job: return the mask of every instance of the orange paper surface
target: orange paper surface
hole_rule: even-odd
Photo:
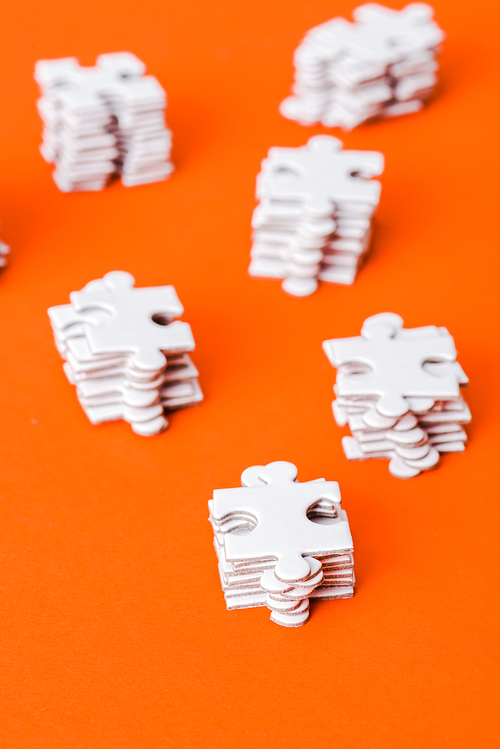
[[[499,325],[498,150],[498,3],[436,0],[436,20],[447,33],[437,96],[424,112],[340,133],[346,147],[382,151],[387,158],[372,254],[352,288],[325,284],[309,299],[290,298],[275,281],[247,277],[255,179],[269,146],[299,146],[322,127],[305,128],[281,118],[277,109],[292,83],[292,54],[306,30],[336,15],[348,16],[356,3],[294,0],[206,1],[19,0],[4,6],[0,19],[0,237],[12,246],[11,266],[0,277],[0,431],[2,438],[0,521],[1,683],[0,746],[18,749],[118,749],[286,747],[388,749],[496,746],[497,680],[498,499],[497,494]],[[294,631],[271,624],[267,609],[226,612],[219,581],[206,504],[214,488],[237,486],[243,468],[277,459],[296,462],[301,481],[322,477],[339,481],[354,540],[357,589],[354,599],[313,605],[310,623]],[[330,406],[335,375],[321,348],[323,339],[359,334],[363,318],[381,311],[398,312],[408,327],[433,324],[448,326],[471,384],[465,396],[474,417],[466,453],[444,456],[438,470],[406,482],[390,477],[386,461],[346,462]],[[174,284],[198,344],[194,356],[206,400],[201,406],[172,414],[170,430],[157,438],[138,438],[124,422],[92,427],[63,373],[46,314],[48,306],[67,303],[70,292],[114,269],[130,270],[139,286]],[[143,60],[169,93],[168,124],[173,131],[176,172],[167,182],[128,189],[118,183],[101,193],[61,194],[38,151],[41,129],[32,74],[36,59],[75,56],[89,66],[99,53],[130,50]]]

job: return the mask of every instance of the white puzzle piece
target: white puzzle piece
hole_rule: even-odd
[[[309,597],[329,599],[352,596],[354,583],[351,536],[345,512],[340,509],[340,494],[337,482],[327,482],[323,479],[302,483],[296,482],[297,470],[292,463],[277,462],[262,466],[254,466],[244,471],[241,477],[243,488],[216,490],[209,506],[222,586],[228,609],[266,605],[271,611],[271,619],[284,626],[298,626],[308,620]]]
[[[114,271],[103,276],[104,290],[85,289],[79,292],[73,292],[70,296],[74,311],[86,313],[87,319],[92,319],[92,310],[97,308],[109,312],[109,319],[105,324],[97,325],[85,323],[85,333],[92,352],[96,354],[112,354],[118,352],[132,353],[130,364],[140,369],[149,370],[156,370],[166,366],[166,358],[162,351],[180,352],[191,351],[194,347],[194,342],[189,325],[176,321],[166,325],[155,323],[154,315],[168,321],[182,313],[182,308],[173,287],[166,287],[135,289],[132,275],[121,271]]]
[[[321,218],[332,215],[335,204],[347,201],[374,205],[378,204],[381,188],[380,183],[370,178],[381,174],[384,166],[383,156],[379,152],[343,151],[341,141],[330,136],[319,135],[311,137],[306,146],[295,148],[271,148],[259,179],[256,197],[271,197],[277,200],[288,200],[301,201],[309,215]]]
[[[403,416],[409,409],[405,397],[454,398],[459,396],[459,384],[456,376],[452,373],[442,377],[436,377],[425,370],[423,364],[427,361],[454,361],[456,354],[452,336],[440,334],[413,340],[399,335],[403,325],[402,319],[396,314],[389,319],[386,314],[370,317],[364,324],[361,337],[332,340],[324,343],[324,349],[334,366],[341,368],[345,364],[358,364],[367,369],[364,374],[344,374],[340,371],[336,382],[339,396],[351,397],[367,395],[378,397],[376,409],[382,416],[393,417]]]
[[[383,172],[384,160],[382,154],[375,152],[343,151],[341,141],[330,136],[319,135],[311,138],[305,146],[297,148],[271,148],[257,179],[256,196],[260,201],[252,216],[253,240],[249,273],[254,277],[283,278],[282,289],[294,296],[307,296],[316,291],[319,279],[331,283],[352,284],[369,250],[372,218],[380,197],[381,184],[371,178]]]
[[[460,395],[460,388],[468,385],[468,378],[455,360],[456,352],[453,340],[446,328],[431,326],[404,330],[402,318],[392,313],[383,313],[366,319],[360,337],[325,341],[323,347],[331,363],[338,369],[337,380],[334,390],[337,397],[332,404],[335,420],[339,426],[349,425],[352,435],[341,438],[344,451],[349,460],[380,458],[388,459],[391,474],[400,478],[410,478],[438,466],[440,453],[463,451],[467,436],[461,425],[470,422],[470,412]]]
[[[69,381],[76,386],[78,399],[90,421],[95,424],[122,419],[130,423],[134,432],[146,436],[160,433],[169,426],[164,412],[196,405],[203,399],[198,383],[198,373],[187,353],[194,349],[194,342],[189,324],[174,319],[182,314],[183,309],[173,287],[134,288],[134,277],[124,271],[113,271],[100,279],[90,282],[83,290],[70,294],[71,304],[50,308],[49,314],[57,347],[65,361],[64,370]]]

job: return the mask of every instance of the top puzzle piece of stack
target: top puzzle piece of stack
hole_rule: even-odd
[[[438,63],[435,59],[445,35],[433,20],[433,9],[428,5],[415,2],[398,11],[371,2],[356,8],[353,13],[355,24],[339,17],[314,28],[307,33],[294,55],[295,79],[293,94],[281,103],[280,110],[283,116],[307,125],[321,122],[326,127],[339,127],[349,130],[370,119],[377,117],[389,117],[418,111],[434,90],[437,80]]]
[[[372,219],[380,198],[381,183],[370,178],[382,174],[385,159],[380,152],[343,150],[341,141],[329,135],[315,135],[304,146],[296,148],[271,148],[257,178],[256,196],[260,201],[252,216],[253,238],[249,274],[256,277],[283,278],[282,289],[295,296],[307,296],[315,291],[319,281],[346,284],[352,284],[368,252],[371,235]]]
[[[81,291],[70,293],[71,304],[53,307],[48,310],[58,350],[65,360],[64,369],[70,383],[76,385],[78,398],[90,421],[94,424],[121,419],[130,423],[134,432],[146,436],[157,434],[165,430],[169,424],[163,411],[197,405],[203,397],[198,384],[198,372],[188,355],[195,347],[190,325],[175,319],[184,312],[173,286],[134,289],[134,278],[128,272],[114,271],[86,285]]]
[[[338,483],[320,479],[303,483],[297,482],[297,467],[290,462],[277,461],[264,466],[254,466],[245,470],[241,476],[242,488],[216,490],[209,502],[210,519],[214,532],[214,544],[219,564],[219,572],[227,608],[232,609],[266,606],[271,610],[271,620],[283,626],[296,627],[303,625],[309,619],[309,599],[324,600],[352,597],[354,592],[353,545],[346,514],[340,507],[341,501]]]
[[[45,161],[57,164],[53,176],[58,188],[65,192],[103,189],[111,178],[120,175],[124,185],[131,186],[164,180],[172,173],[173,167],[169,160],[172,136],[165,124],[166,93],[156,78],[144,75],[146,67],[136,56],[128,52],[99,55],[95,67],[81,67],[75,58],[38,61],[35,66],[35,77],[42,94],[36,105],[44,123],[43,140],[40,150]]]
[[[327,357],[338,370],[337,381],[334,389],[337,397],[332,404],[335,418],[339,426],[349,425],[353,436],[343,437],[342,442],[346,457],[351,460],[374,458],[390,458],[389,471],[397,478],[410,478],[437,466],[441,452],[462,452],[467,438],[462,426],[470,421],[470,412],[460,393],[460,387],[468,385],[468,379],[456,359],[456,351],[453,339],[446,328],[431,326],[403,330],[403,319],[394,313],[382,313],[365,319],[360,337],[326,340],[323,345]]]

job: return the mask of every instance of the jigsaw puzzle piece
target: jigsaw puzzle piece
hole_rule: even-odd
[[[266,605],[272,611],[271,618],[284,626],[297,626],[307,620],[309,603],[307,598],[323,585],[332,598],[352,595],[352,585],[349,591],[346,583],[353,583],[351,550],[352,546],[346,515],[340,508],[340,495],[337,484],[320,479],[303,484],[296,481],[298,471],[294,465],[283,461],[278,461],[264,466],[253,466],[242,473],[242,489],[215,490],[213,499],[209,501],[210,519],[215,535],[215,547],[218,558],[222,585],[228,608],[245,607],[252,605]],[[320,520],[329,520],[330,526],[317,525]],[[343,589],[332,593],[332,585]],[[252,590],[252,598],[241,600],[242,596],[250,595]]]
[[[182,314],[183,309],[172,287],[135,288],[133,275],[122,271],[112,271],[103,278],[105,289],[85,289],[80,292],[73,292],[70,297],[73,306],[79,313],[98,308],[110,313],[108,324],[86,329],[87,339],[94,354],[110,354],[118,352],[132,353],[131,365],[140,370],[150,370],[154,372],[166,365],[167,361],[163,351],[182,352],[194,350],[194,342],[189,325],[178,321],[170,322],[173,318]]]

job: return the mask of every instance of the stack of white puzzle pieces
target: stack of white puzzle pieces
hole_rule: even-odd
[[[4,242],[0,241],[0,270],[7,266],[10,253],[10,247]]]
[[[297,468],[291,462],[277,461],[264,466],[253,466],[245,470],[241,476],[242,488],[216,490],[209,502],[210,519],[215,535],[214,542],[227,609],[234,609],[267,606],[271,612],[271,620],[283,626],[296,627],[303,625],[309,619],[309,599],[324,600],[352,597],[354,592],[353,545],[346,513],[342,509],[338,483],[321,479],[302,483],[296,482]]]
[[[340,127],[349,130],[367,120],[377,117],[389,117],[418,111],[433,92],[437,81],[438,64],[435,59],[445,35],[433,20],[433,9],[424,3],[413,3],[398,11],[373,3],[368,3],[357,8],[353,13],[355,23],[350,23],[342,18],[335,18],[309,31],[296,51],[294,56],[295,72],[293,95],[282,102],[280,111],[286,117],[307,125],[320,122],[327,127]]]
[[[350,460],[385,458],[390,460],[389,469],[392,475],[401,478],[410,478],[437,466],[441,453],[464,451],[467,437],[462,425],[471,422],[470,412],[460,393],[460,387],[467,385],[468,380],[456,358],[456,351],[453,339],[446,328],[432,326],[404,329],[402,317],[392,313],[382,313],[365,319],[360,337],[335,339],[324,342],[323,346],[328,359],[338,370],[333,407],[334,416],[339,426],[349,425],[353,436],[343,436],[342,443],[346,457]]]
[[[112,177],[120,175],[124,185],[131,186],[163,180],[171,174],[173,167],[169,160],[172,136],[165,124],[166,93],[156,78],[145,74],[145,64],[130,52],[99,55],[95,67],[82,67],[75,58],[38,61],[35,66],[35,77],[42,94],[36,105],[44,124],[43,141],[40,149],[45,161],[57,164],[53,175],[58,188],[65,192],[103,189]]]
[[[378,152],[342,150],[342,141],[327,135],[312,136],[304,147],[292,148],[271,148],[257,178],[256,197],[260,201],[252,216],[253,238],[249,271],[250,276],[284,279],[281,287],[291,295],[306,296],[317,290],[318,281],[345,284],[352,284],[369,248],[373,216],[380,198],[381,183],[370,178],[382,174],[384,166],[384,156]]]
[[[114,271],[86,285],[82,291],[70,293],[71,304],[53,307],[48,310],[58,350],[65,360],[64,369],[70,383],[76,386],[78,398],[89,420],[94,424],[122,419],[130,423],[134,432],[147,436],[163,432],[169,424],[163,412],[198,404],[203,398],[198,382],[198,372],[188,355],[195,347],[190,325],[175,319],[184,312],[173,286],[134,289],[134,277],[124,271]]]

